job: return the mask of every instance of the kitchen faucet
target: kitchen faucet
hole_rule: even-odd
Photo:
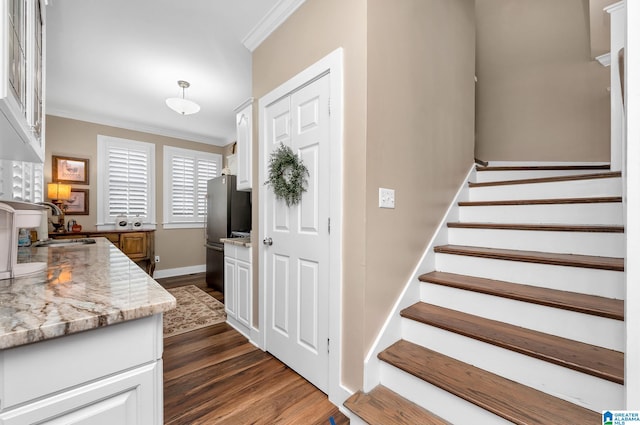
[[[64,210],[56,204],[48,202],[38,202],[37,204],[46,206],[51,208],[53,216],[58,216],[58,222],[56,223],[52,221],[51,222],[54,227],[54,232],[64,232],[64,225],[65,227],[64,219],[65,221],[64,214]]]
[[[52,211],[52,215],[57,216],[63,215],[63,211],[56,205],[52,203],[48,202],[39,202],[36,204],[41,205],[42,205],[50,207]]]

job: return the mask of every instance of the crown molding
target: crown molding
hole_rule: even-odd
[[[135,122],[85,113],[79,113],[53,108],[47,108],[46,115],[54,116],[97,124],[146,133],[200,143],[216,146],[223,147],[230,143],[230,141],[226,141],[221,138],[213,137],[208,137],[198,134],[186,132],[171,130],[159,127],[140,124]]]
[[[242,43],[251,53],[274,31],[284,22],[306,1],[304,0],[281,0],[272,7],[272,8],[248,34],[242,41]]]

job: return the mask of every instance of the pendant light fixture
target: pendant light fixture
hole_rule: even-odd
[[[200,106],[196,103],[192,101],[185,99],[185,89],[190,87],[190,83],[183,80],[178,80],[178,85],[182,90],[182,97],[178,97],[170,98],[166,99],[166,103],[168,107],[182,115],[188,115],[196,113],[200,110]]]

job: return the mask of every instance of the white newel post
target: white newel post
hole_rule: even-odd
[[[627,119],[625,124],[626,134],[626,160],[625,231],[627,243],[627,247],[625,267],[626,281],[625,315],[626,335],[625,366],[625,387],[626,409],[633,410],[640,410],[640,265],[639,259],[640,255],[640,24],[640,1],[632,0],[627,3],[626,17],[627,23],[626,27],[625,72],[625,99]]]
[[[625,1],[621,1],[603,9],[610,14],[611,27],[610,46],[610,90],[611,112],[611,171],[621,171],[624,163],[623,155],[624,151],[623,143],[624,137],[624,114],[622,90],[620,79],[619,66],[619,62],[618,58],[621,51],[625,47],[626,23]]]

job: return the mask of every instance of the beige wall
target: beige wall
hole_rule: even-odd
[[[253,98],[258,99],[339,47],[344,48],[344,142],[343,159],[344,163],[343,228],[344,233],[343,256],[343,323],[343,380],[348,387],[358,389],[362,381],[362,364],[364,349],[364,335],[365,227],[366,89],[366,52],[366,0],[307,0],[289,19],[253,52]],[[259,187],[257,166],[258,142],[254,136],[254,188]],[[258,232],[257,209],[254,208],[253,234]],[[253,205],[258,205],[257,190],[253,190]]]
[[[473,161],[473,83],[474,51],[473,0],[404,0],[400,2],[389,0],[307,0],[302,7],[255,51],[253,57],[253,96],[258,99],[338,47],[344,48],[344,126],[343,299],[342,384],[351,389],[361,389],[364,357],[446,208]],[[397,209],[381,210],[376,206],[379,186],[396,189]],[[254,218],[254,233],[258,226],[256,208]],[[254,205],[258,205],[257,191],[254,191]],[[253,153],[259,152],[256,139]]]
[[[103,135],[152,143],[156,144],[156,219],[158,224],[156,232],[155,249],[156,255],[161,255],[161,262],[156,266],[156,271],[160,270],[201,265],[205,264],[204,235],[203,229],[176,229],[162,230],[163,182],[163,155],[162,148],[164,145],[223,154],[223,148],[179,139],[96,124],[53,116],[47,116],[47,125],[44,182],[51,182],[51,155],[64,155],[90,159],[90,186],[73,185],[77,187],[90,189],[90,216],[69,216],[81,224],[84,230],[96,230],[97,214],[97,135]]]
[[[473,163],[474,145],[474,89],[475,45],[474,0],[404,0],[400,2],[388,0],[369,0],[368,17],[367,163],[366,244],[365,347],[370,347],[389,311],[410,277],[430,239]],[[396,197],[395,209],[378,209],[378,187],[394,188]]]
[[[589,7],[587,0],[476,0],[477,31],[477,102],[476,115],[477,135],[476,156],[483,160],[550,161],[609,161],[609,70],[590,58]]]
[[[595,58],[610,51],[610,17],[609,13],[605,12],[604,8],[618,2],[620,0],[589,0],[590,32],[591,57]]]

